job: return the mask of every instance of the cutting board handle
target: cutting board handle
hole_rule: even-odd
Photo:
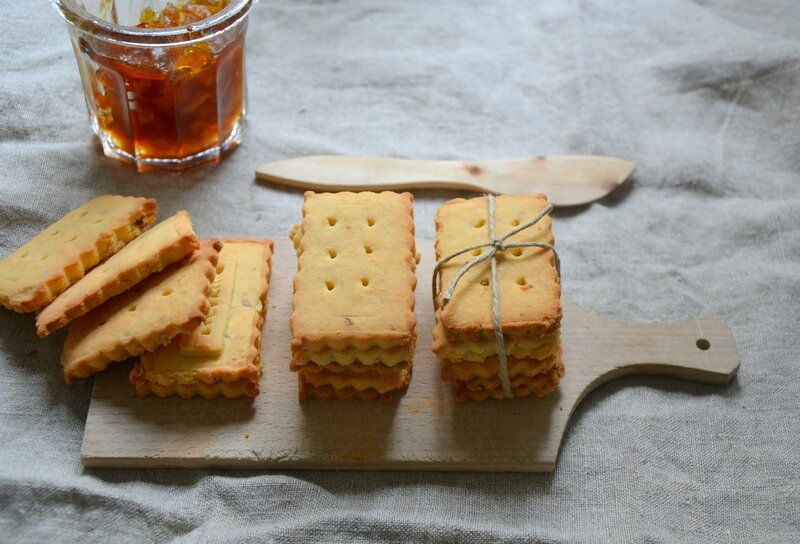
[[[731,380],[738,370],[740,363],[736,345],[730,328],[716,318],[706,317],[672,323],[636,324],[612,321],[594,314],[572,303],[565,313],[565,318],[571,311],[587,314],[582,317],[590,328],[596,322],[602,334],[593,348],[594,354],[588,359],[597,362],[584,373],[585,385],[576,404],[597,386],[620,377],[634,375],[647,375],[664,376],[712,384],[724,384]],[[564,339],[565,351],[570,349],[569,339]],[[565,362],[569,363],[568,350],[565,354]]]

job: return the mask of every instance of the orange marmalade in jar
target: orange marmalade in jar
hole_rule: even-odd
[[[105,155],[133,164],[139,171],[162,170],[182,170],[202,163],[217,162],[223,154],[238,144],[245,107],[244,42],[248,14],[255,0],[179,0],[161,2],[150,0],[107,0],[101,1],[51,0],[70,24],[69,30],[81,75],[92,128],[101,141]]]

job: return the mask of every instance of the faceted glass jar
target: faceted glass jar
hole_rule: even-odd
[[[240,142],[241,127],[246,105],[244,61],[244,44],[248,14],[256,0],[230,0],[224,8],[201,20],[169,28],[140,28],[135,26],[165,9],[177,9],[165,0],[51,0],[53,5],[66,20],[81,76],[92,128],[100,140],[105,154],[135,166],[139,171],[164,170],[181,170],[203,163],[214,163]],[[226,0],[203,0],[208,4],[224,5]],[[185,6],[187,2],[174,0],[174,4]],[[182,16],[171,23],[176,25],[184,20]]]

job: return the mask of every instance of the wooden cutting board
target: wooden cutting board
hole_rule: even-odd
[[[408,391],[392,404],[298,401],[296,376],[288,370],[292,281],[296,265],[294,250],[288,240],[277,240],[262,353],[264,368],[260,396],[254,399],[230,400],[135,398],[127,379],[130,363],[117,363],[95,379],[81,453],[82,463],[88,467],[214,467],[264,469],[356,469],[524,472],[553,471],[565,427],[576,406],[586,394],[603,383],[622,376],[642,374],[661,375],[723,385],[736,373],[740,362],[730,330],[718,320],[707,317],[680,322],[646,325],[617,322],[595,315],[565,298],[562,333],[566,374],[557,390],[548,397],[456,404],[450,385],[439,380],[439,362],[430,351],[433,316],[429,279],[434,265],[432,241],[417,241],[422,257],[418,270],[417,307],[419,337],[414,362],[414,373]]]

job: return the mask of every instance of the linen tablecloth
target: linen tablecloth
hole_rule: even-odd
[[[335,153],[447,159],[496,159],[552,153],[608,154],[634,160],[639,168],[631,185],[594,205],[556,212],[554,228],[562,258],[564,294],[597,312],[622,320],[648,322],[714,315],[732,327],[742,362],[737,378],[722,388],[662,378],[625,378],[599,388],[580,405],[567,432],[554,474],[488,474],[138,470],[83,470],[78,457],[92,383],[65,386],[58,359],[65,333],[38,340],[31,316],[0,311],[0,540],[18,542],[274,541],[279,542],[443,541],[448,542],[796,542],[800,540],[800,71],[800,4],[786,0],[556,1],[262,0],[252,12],[247,47],[249,110],[242,147],[218,165],[181,175],[140,175],[103,157],[89,130],[78,73],[64,23],[45,2],[6,2],[2,9],[0,105],[0,258],[63,214],[99,193],[135,194],[158,198],[161,218],[187,207],[201,236],[285,236],[300,217],[302,194],[254,182],[258,163],[299,155]],[[418,239],[432,239],[435,208],[458,193],[419,192],[415,203]]]

